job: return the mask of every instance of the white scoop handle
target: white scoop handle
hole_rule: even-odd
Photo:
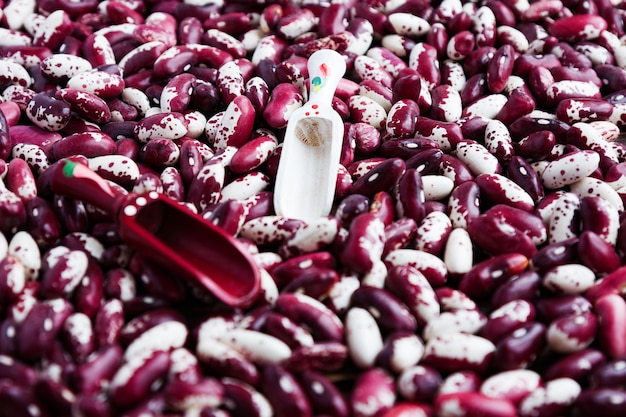
[[[326,106],[331,106],[333,97],[336,89],[346,70],[346,64],[343,57],[335,50],[325,49],[314,52],[309,58],[307,66],[309,74],[310,84],[308,103]]]

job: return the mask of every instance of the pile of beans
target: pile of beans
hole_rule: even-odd
[[[626,122],[626,8],[621,0],[373,0],[307,1],[235,0],[0,0],[0,416],[63,417],[161,416],[276,417],[493,417],[622,416],[626,414],[626,253],[626,147],[619,139]],[[233,234],[260,267],[262,292],[250,306],[233,309],[146,261],[121,241],[110,215],[89,204],[51,192],[50,176],[64,157],[84,163],[123,192],[162,192]],[[332,215],[310,222],[281,217],[272,210],[272,191],[285,127],[291,113],[308,99],[307,57],[321,48],[338,50],[349,68],[332,102],[346,124]]]

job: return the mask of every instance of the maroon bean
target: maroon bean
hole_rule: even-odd
[[[616,270],[620,265],[620,260],[613,246],[608,243],[597,234],[588,230],[581,233],[577,247],[578,254],[583,264],[591,269],[597,274],[604,274]]]
[[[494,355],[493,362],[495,368],[502,371],[523,368],[527,367],[533,364],[545,345],[545,340],[546,326],[540,323],[534,322],[523,327],[499,341]]]
[[[580,412],[588,414],[599,413],[608,417],[620,416],[626,404],[626,397],[622,389],[610,388],[597,388],[593,389],[583,390],[576,400],[575,405]]]
[[[88,132],[84,133],[77,133],[67,136],[60,140],[53,143],[50,150],[53,158],[60,159],[79,154],[90,157],[109,155],[115,150],[115,142],[107,135],[103,133],[93,132]]]
[[[297,415],[305,417],[312,415],[312,407],[304,391],[299,383],[293,375],[280,365],[272,364],[267,364],[262,371],[262,378],[263,390],[268,400],[272,406],[277,416],[288,416]]]
[[[481,262],[472,267],[472,269],[465,274],[460,282],[459,289],[471,297],[479,297],[493,292],[502,282],[524,270],[528,264],[528,258],[519,253],[506,253]]]
[[[598,317],[599,328],[597,337],[599,344],[610,359],[616,360],[619,359],[626,359],[626,345],[624,341],[623,333],[625,328],[624,323],[626,319],[626,303],[621,296],[614,294],[610,294],[597,299],[594,304],[594,310]]]
[[[397,209],[403,217],[407,217],[413,219],[418,225],[425,216],[424,195],[423,190],[422,177],[418,170],[414,169],[407,169],[398,180],[396,190],[398,200]],[[400,165],[406,165],[404,163]]]
[[[39,415],[42,411],[41,408],[37,405],[31,388],[21,387],[8,380],[0,380],[0,399],[6,408],[12,411],[13,415],[28,416]]]
[[[562,357],[551,364],[543,374],[544,380],[553,380],[559,378],[570,378],[580,382],[584,381],[593,370],[606,362],[606,357],[601,351],[591,348],[587,348],[569,355]]]
[[[361,194],[370,197],[379,192],[384,191],[388,191],[394,186],[405,170],[405,165],[404,161],[398,158],[391,158],[380,163],[374,167],[368,172],[357,180],[354,183],[350,190],[350,194]]]
[[[384,332],[407,331],[411,332],[416,330],[416,323],[415,318],[401,301],[392,295],[380,288],[366,286],[362,286],[353,293],[351,299],[352,306],[361,307],[369,311],[375,318],[379,326]]]
[[[18,354],[21,358],[31,361],[41,358],[44,353],[49,349],[50,343],[54,340],[61,330],[64,321],[70,315],[73,308],[66,300],[57,298],[44,301],[37,302],[28,313],[17,329],[16,340]]]
[[[467,230],[473,242],[488,254],[495,255],[517,253],[529,258],[535,254],[537,250],[531,238],[523,232],[504,221],[500,219],[494,218],[483,214],[472,220],[469,224]]]
[[[368,213],[364,213],[355,217],[351,223],[347,239],[344,244],[344,248],[341,254],[341,262],[353,270],[360,273],[365,273],[371,271],[375,263],[379,261],[384,249],[384,224],[374,214]]]
[[[531,134],[523,138],[515,144],[516,155],[533,160],[540,160],[545,159],[549,156],[551,151],[556,143],[556,139],[553,133],[547,130],[542,130]]]
[[[624,367],[625,362],[622,360],[613,360],[600,365],[599,365],[593,370],[589,376],[589,381],[592,388],[606,387],[615,388],[623,387],[626,383],[626,374],[625,376],[626,367]]]
[[[516,300],[535,301],[539,296],[539,289],[541,282],[541,277],[536,271],[525,271],[512,277],[497,288],[491,299],[491,303],[492,307],[496,308],[500,307],[509,302]]]

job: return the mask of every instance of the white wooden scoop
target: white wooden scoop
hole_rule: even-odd
[[[333,203],[344,129],[343,121],[339,115],[332,107],[332,100],[336,87],[346,71],[346,65],[342,56],[334,50],[321,50],[312,54],[308,61],[308,68],[310,83],[309,101],[293,112],[289,119],[284,138],[282,151],[277,172],[274,195],[274,207],[277,214],[287,217],[310,221],[329,214]]]

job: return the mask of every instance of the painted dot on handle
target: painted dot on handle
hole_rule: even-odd
[[[127,206],[123,208],[125,209],[123,210],[124,214],[128,216],[132,216],[136,215],[137,211],[138,211],[136,206],[130,205]]]
[[[311,107],[314,109],[317,109],[319,106],[317,104],[313,104]]]
[[[305,116],[310,116],[310,112],[305,112]]]
[[[311,81],[312,86],[315,88],[320,88],[322,83],[322,79],[318,76],[315,76]]]

